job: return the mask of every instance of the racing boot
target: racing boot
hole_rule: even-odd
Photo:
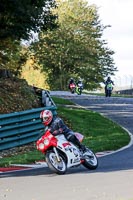
[[[67,138],[68,140],[77,146],[82,153],[85,153],[86,149],[86,147],[82,144],[80,142],[75,135],[69,135],[69,138]]]
[[[82,153],[85,153],[86,151],[86,149],[85,145],[81,144],[80,143],[80,148],[79,148]]]

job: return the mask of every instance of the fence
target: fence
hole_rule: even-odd
[[[50,92],[47,90],[43,90],[40,88],[34,87],[34,92],[35,90],[36,95],[38,95],[38,96],[41,101],[42,106],[49,106],[54,105],[55,107],[55,104],[50,95]]]
[[[50,98],[50,93],[48,91],[44,90],[43,89],[41,93],[42,105],[46,106],[50,106],[54,105],[55,107],[55,104],[51,97]]]
[[[3,150],[26,144],[32,142],[36,141],[42,134],[44,129],[44,125],[41,123],[40,116],[40,112],[45,109],[49,109],[52,111],[53,115],[56,115],[56,107],[49,94],[48,98],[46,95],[45,97],[50,99],[49,100],[50,103],[47,102],[50,106],[43,107],[30,110],[29,110],[18,112],[7,114],[1,114],[0,117],[0,151]],[[47,93],[44,94],[47,95]]]
[[[123,90],[115,91],[116,94],[129,95],[133,95],[133,89],[125,89],[127,90]]]

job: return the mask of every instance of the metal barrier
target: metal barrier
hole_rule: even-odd
[[[18,112],[14,113],[6,114],[1,114],[0,117],[0,151],[3,150],[26,144],[32,142],[36,141],[42,134],[43,129],[44,131],[44,126],[41,121],[39,117],[40,116],[40,112],[45,109],[49,109],[52,111],[53,115],[56,115],[56,107],[54,106],[51,106],[47,107],[43,107],[35,109]]]
[[[42,103],[42,105],[46,106],[50,106],[54,105],[55,107],[55,104],[50,96],[50,95],[49,91],[45,90],[42,90],[41,93],[42,97],[41,95]]]
[[[127,90],[123,90],[115,91],[116,95],[117,94],[129,95],[133,95],[133,89],[125,89]]]
[[[55,104],[50,96],[50,92],[48,90],[44,90],[40,88],[34,86],[33,90],[34,88],[34,91],[41,101],[42,106],[47,106],[45,107],[50,106],[55,106]]]

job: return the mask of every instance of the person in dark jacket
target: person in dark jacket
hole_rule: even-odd
[[[83,83],[81,79],[79,79],[76,85],[76,90],[77,94],[80,94],[81,95],[83,88]]]
[[[111,94],[111,91],[112,93],[114,83],[111,79],[109,76],[105,82],[105,94],[106,98],[108,95],[110,98]]]
[[[44,110],[40,113],[40,117],[42,120],[42,124],[43,122],[44,126],[47,126],[51,133],[52,134],[55,136],[60,134],[64,134],[65,138],[69,141],[71,142],[75,145],[81,150],[84,152],[86,150],[84,145],[82,145],[75,135],[73,131],[67,127],[63,120],[60,117],[56,116],[55,115],[55,118],[50,110]]]
[[[70,85],[73,84],[75,84],[76,86],[74,79],[72,78],[70,78],[69,82],[68,87],[70,90]]]

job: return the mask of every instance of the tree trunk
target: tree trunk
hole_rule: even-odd
[[[12,76],[11,71],[6,69],[0,69],[0,78],[4,77],[5,78],[11,78]]]

